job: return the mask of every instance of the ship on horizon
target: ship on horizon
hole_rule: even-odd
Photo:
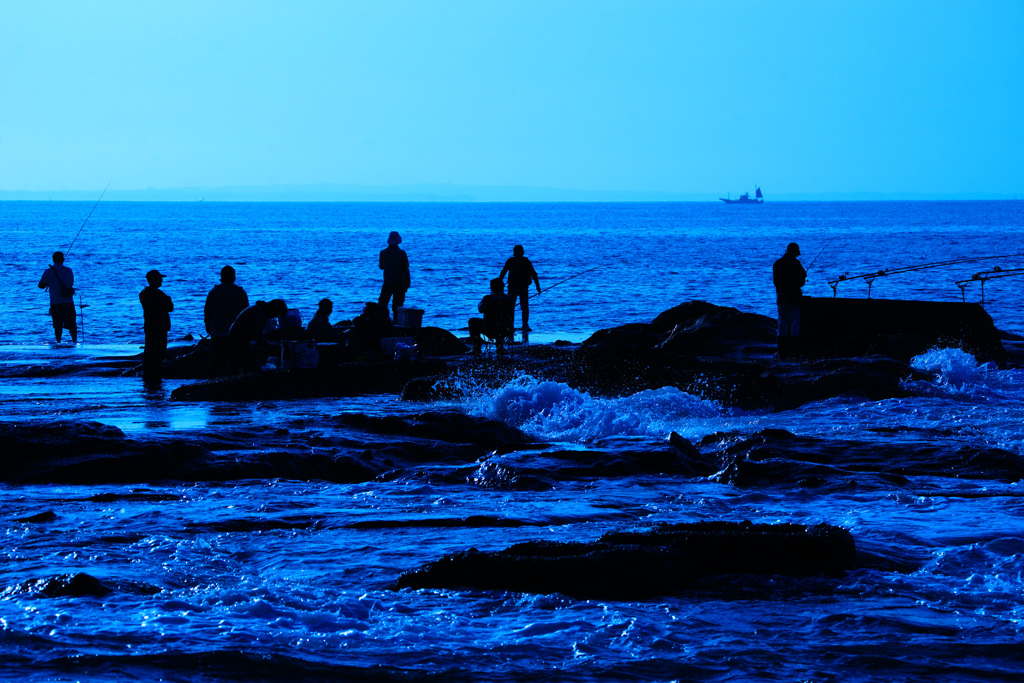
[[[719,199],[727,204],[762,204],[764,200],[760,187],[756,186],[755,189],[755,198],[750,197],[749,193],[742,194],[738,199],[724,198]]]

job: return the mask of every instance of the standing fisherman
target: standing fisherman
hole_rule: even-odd
[[[240,313],[249,306],[248,296],[244,289],[235,283],[236,273],[232,266],[226,265],[220,271],[221,283],[213,287],[208,294],[204,308],[204,320],[207,332],[210,336],[210,373],[212,377],[220,376],[226,371],[229,353],[229,332],[232,324]]]
[[[73,296],[75,292],[74,284],[74,276],[72,270],[64,265],[64,255],[61,251],[57,251],[52,254],[53,265],[49,266],[43,274],[38,284],[39,289],[49,290],[50,306],[49,310],[52,320],[56,343],[61,343],[62,333],[65,328],[69,331],[73,343],[77,343],[78,330]]]
[[[522,332],[528,332],[532,329],[528,326],[529,315],[528,292],[531,281],[535,283],[538,295],[542,292],[538,276],[531,261],[524,256],[524,248],[520,245],[516,245],[513,250],[513,256],[507,260],[499,276],[499,280],[503,280],[507,272],[509,276],[507,290],[514,303],[518,298],[522,319]]]
[[[777,302],[779,318],[778,325],[777,350],[779,359],[791,357],[798,352],[800,329],[800,306],[802,295],[801,289],[806,280],[806,272],[797,257],[801,254],[797,243],[790,243],[787,247],[785,254],[773,264],[773,279],[777,294]]]
[[[408,258],[406,253],[398,245],[403,241],[398,231],[391,231],[387,240],[388,246],[379,253],[379,267],[383,272],[383,283],[378,302],[382,306],[387,307],[389,300],[392,300],[392,309],[396,320],[397,318],[397,311],[404,305],[406,293],[411,284]]]
[[[146,385],[159,384],[162,378],[162,366],[167,346],[167,337],[170,327],[170,312],[174,310],[171,298],[160,290],[164,276],[158,270],[151,270],[146,275],[148,286],[139,293],[139,300],[143,307],[145,343],[143,358],[143,380]]]

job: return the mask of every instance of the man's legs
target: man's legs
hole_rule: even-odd
[[[385,282],[382,286],[380,294],[378,300],[378,304],[386,309],[391,298],[393,293],[391,287]]]
[[[800,327],[800,303],[786,303],[778,302],[778,308],[779,316],[777,346],[777,351],[779,359],[791,357],[796,354],[796,347],[799,341]]]
[[[143,356],[143,381],[148,384],[153,383],[158,384],[162,378],[162,366],[167,346],[167,334],[164,330],[160,332],[145,332],[145,344]]]
[[[64,303],[51,306],[51,316],[56,340],[59,344],[62,338],[62,333],[64,328],[68,329],[71,336],[72,342],[77,342],[77,314],[73,303]]]

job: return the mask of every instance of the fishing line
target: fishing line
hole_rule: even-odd
[[[834,236],[830,239],[826,243],[811,262],[807,267],[806,270],[809,270],[832,242],[836,237]]]
[[[75,242],[77,241],[78,237],[101,200],[109,187],[110,183],[108,181],[108,185],[104,189],[100,196],[96,201],[82,225],[66,251],[64,253],[65,259],[67,258]]]
[[[551,289],[582,275],[607,266],[603,265],[600,265],[595,267],[585,270],[558,282],[545,288],[541,291],[527,297],[527,299],[531,299]]]

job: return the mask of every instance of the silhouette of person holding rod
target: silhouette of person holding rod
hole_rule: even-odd
[[[541,288],[538,276],[531,261],[524,256],[524,248],[520,245],[516,245],[513,250],[513,256],[507,260],[499,276],[499,280],[504,280],[506,273],[508,274],[508,295],[512,298],[513,307],[518,299],[520,307],[522,320],[522,329],[525,334],[531,330],[528,324],[529,316],[528,292],[531,281],[536,284],[537,294],[541,293]]]
[[[802,288],[806,280],[806,271],[797,258],[800,254],[799,246],[795,243],[790,243],[787,247],[785,254],[773,264],[773,279],[777,294],[778,320],[777,352],[780,359],[792,357],[799,352],[800,330],[800,306],[802,295]]]
[[[72,342],[77,344],[77,317],[73,297],[75,292],[73,271],[64,264],[64,253],[56,250],[52,255],[53,264],[45,270],[38,284],[38,288],[49,291],[50,306],[49,311],[52,321],[56,342],[61,343],[63,329],[68,329]]]

